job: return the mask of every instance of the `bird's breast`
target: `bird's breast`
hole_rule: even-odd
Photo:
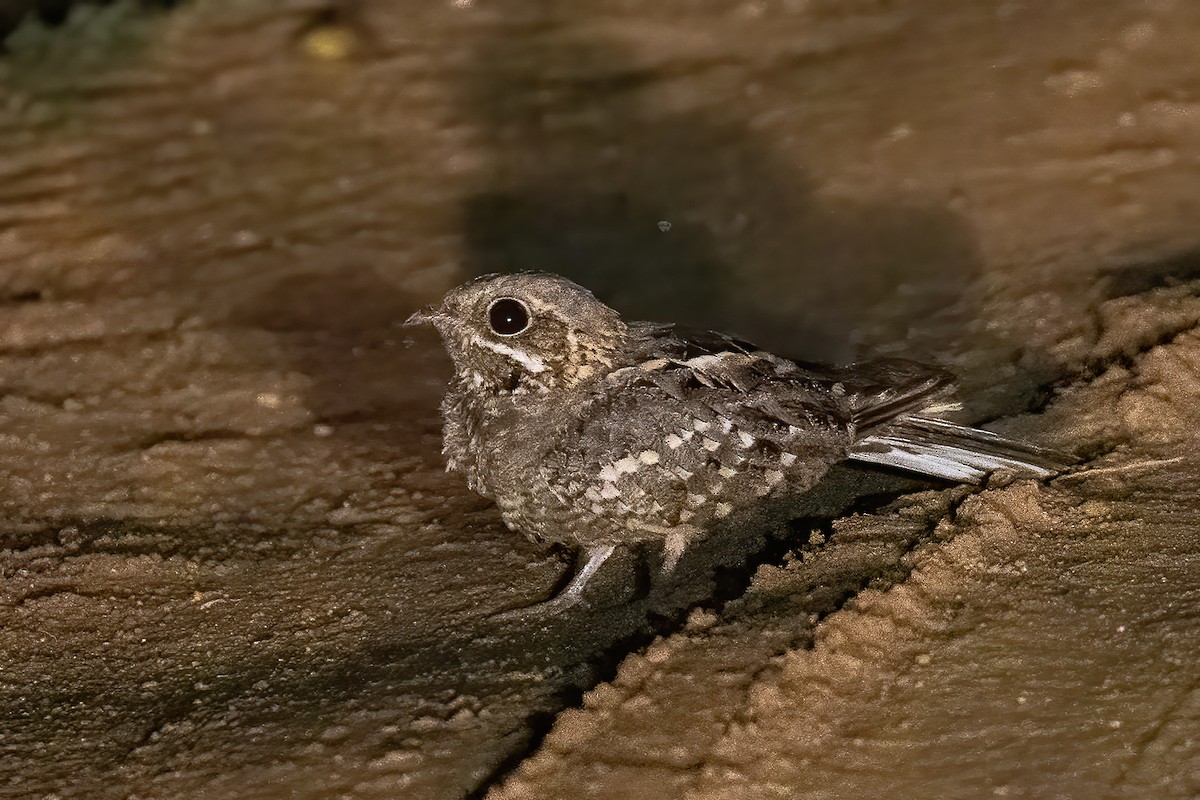
[[[452,466],[465,474],[472,489],[478,493],[495,500],[504,508],[516,503],[518,497],[528,493],[537,475],[537,466],[550,445],[554,418],[562,415],[544,403],[525,398],[503,396],[482,398],[467,391],[448,398],[444,408],[444,443]]]

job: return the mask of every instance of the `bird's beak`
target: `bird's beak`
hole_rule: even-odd
[[[413,313],[403,324],[404,327],[412,327],[420,325],[432,324],[436,326],[437,320],[440,315],[432,306],[428,306],[424,309]]]

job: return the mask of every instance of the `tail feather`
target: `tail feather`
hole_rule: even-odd
[[[991,473],[1005,471],[1024,476],[1046,478],[1059,473],[1072,461],[1068,456],[1044,448],[1010,439],[988,431],[927,417],[906,417],[855,444],[850,453],[853,460],[894,467],[921,474],[959,482],[980,483]]]

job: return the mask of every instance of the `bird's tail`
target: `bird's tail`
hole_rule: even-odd
[[[959,425],[941,419],[914,416],[902,418],[856,443],[850,451],[850,459],[889,466],[925,475],[959,482],[980,483],[990,474],[1000,471],[1010,472],[1021,476],[1047,478],[1062,472],[1074,460],[1064,454],[1004,437],[985,430]]]

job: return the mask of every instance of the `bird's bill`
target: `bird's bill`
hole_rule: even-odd
[[[439,314],[437,310],[432,306],[427,306],[425,309],[415,312],[403,323],[403,327],[413,327],[421,325],[436,324]]]

